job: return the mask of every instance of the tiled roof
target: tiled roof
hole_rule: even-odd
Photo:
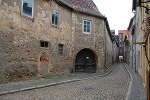
[[[97,16],[104,17],[99,11],[97,7],[94,3],[93,0],[59,0],[60,2],[68,6],[77,11],[84,12],[84,13],[91,14]]]

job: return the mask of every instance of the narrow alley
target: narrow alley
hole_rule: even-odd
[[[150,100],[150,13],[150,0],[119,0],[115,1],[107,0],[0,0],[0,100]]]

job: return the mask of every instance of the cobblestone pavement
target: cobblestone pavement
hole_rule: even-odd
[[[130,73],[132,77],[131,89],[130,93],[129,98],[128,100],[146,100],[146,90],[145,90],[143,85],[139,77],[131,67],[126,64],[124,64],[126,68],[127,68]]]
[[[0,84],[0,95],[8,94],[18,92],[27,90],[36,89],[40,87],[40,88],[42,87],[46,87],[48,86],[61,84],[66,83],[72,82],[79,81],[86,79],[97,77],[100,77],[108,75],[115,67],[118,63],[117,63],[113,65],[109,68],[107,70],[104,74],[100,73],[89,73],[77,72],[74,74],[59,76],[48,76],[44,78],[37,78],[30,80],[26,80],[25,82],[25,80],[17,82],[13,82],[6,84]]]
[[[54,86],[47,87],[39,89],[27,91],[11,94],[4,95],[0,96],[0,100],[125,100],[129,85],[130,79],[130,77],[122,63],[118,64],[112,72],[106,76],[94,78],[92,78],[80,81],[62,84]],[[135,98],[134,100],[136,100]]]

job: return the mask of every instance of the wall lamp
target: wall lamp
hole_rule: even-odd
[[[139,6],[145,8],[145,13],[149,14],[149,10],[150,10],[148,6],[149,5],[145,6],[144,6],[141,4],[150,2],[150,0],[142,2],[141,1],[142,0],[139,0],[139,2],[136,1],[138,0],[133,0],[132,12],[134,10],[136,10],[136,6]]]

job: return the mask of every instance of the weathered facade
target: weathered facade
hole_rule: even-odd
[[[150,22],[149,24],[150,20],[149,11],[150,1],[144,0],[132,0],[133,2],[132,11],[136,12],[134,13],[135,15],[133,19],[133,25],[128,24],[130,25],[128,26],[132,28],[132,30],[130,34],[132,34],[132,38],[133,44],[132,46],[134,51],[132,53],[133,57],[132,55],[133,60],[132,63],[134,63],[133,69],[135,70],[140,77],[145,87],[145,89],[147,93],[147,100],[150,100]]]
[[[113,42],[112,47],[112,56],[113,54],[112,58],[112,62],[113,64],[118,62],[119,60],[119,50],[118,52],[119,46],[118,41],[115,35],[115,30],[111,30]]]
[[[129,24],[128,28],[129,36],[129,59],[128,57],[129,61],[128,65],[132,67],[133,68],[134,61],[133,60],[133,44],[134,40],[133,42],[133,36],[131,35],[134,35],[134,31],[135,21],[134,23],[135,18],[134,20],[135,17],[132,17]]]
[[[113,45],[112,40],[112,35],[110,29],[109,30],[106,24],[106,28],[104,32],[104,54],[105,56],[103,57],[106,57],[105,62],[106,60],[105,64],[106,68],[105,66],[106,69],[110,67],[112,64],[113,59],[112,61],[113,53],[113,47],[112,49]]]
[[[0,50],[0,81],[3,82],[26,79],[39,76],[52,75],[61,75],[73,73],[78,69],[83,68],[83,72],[89,71],[103,73],[106,60],[105,45],[104,41],[109,43],[109,48],[107,48],[110,57],[112,56],[111,48],[112,44],[109,26],[106,18],[102,16],[95,5],[92,0],[88,0],[83,3],[82,0],[61,0],[57,1],[53,0],[10,0],[2,0],[0,3]],[[82,62],[80,58],[80,53],[84,58]],[[79,67],[79,63],[84,63],[82,64]],[[86,54],[81,52],[88,52]],[[112,62],[110,58],[110,64]]]

